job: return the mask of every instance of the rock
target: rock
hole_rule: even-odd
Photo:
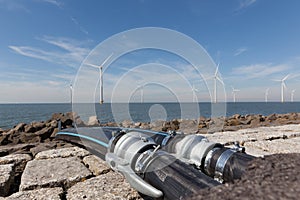
[[[43,122],[33,122],[31,123],[33,127],[34,127],[36,131],[38,131],[44,128],[45,126],[46,128],[46,124]]]
[[[59,187],[55,187],[53,188],[43,188],[34,190],[26,191],[21,191],[13,194],[5,199],[6,200],[28,200],[32,199],[37,200],[61,200],[64,194],[63,189]]]
[[[134,125],[136,128],[140,127],[141,126],[141,122],[135,122]]]
[[[202,129],[207,127],[206,124],[199,124],[198,127],[198,129]]]
[[[36,159],[47,159],[56,158],[61,157],[59,158],[74,157],[78,157],[82,158],[91,154],[86,150],[78,147],[68,147],[70,148],[54,149],[50,150],[41,152],[36,155],[35,158]]]
[[[95,176],[109,172],[111,169],[106,163],[105,161],[93,155],[91,155],[83,158],[83,161],[84,163]]]
[[[100,125],[99,120],[98,121],[97,116],[90,116],[88,121],[87,125],[92,126]]]
[[[56,158],[44,160],[33,160],[28,162],[26,167],[22,175],[20,189],[21,191],[34,189],[38,188],[63,186],[63,187],[67,188],[71,186],[75,183],[83,180],[92,175],[90,171],[82,164],[80,159],[75,157],[71,157],[67,158]]]
[[[28,153],[30,149],[36,146],[38,144],[36,143],[29,143],[27,144],[15,144],[17,145],[10,144],[2,146],[0,146],[0,152],[3,152],[0,154],[10,154],[15,152],[22,153]]]
[[[126,182],[121,174],[114,172],[111,172],[92,178],[83,182],[78,183],[71,187],[67,192],[67,200],[79,200],[83,199],[92,200],[96,199],[107,200],[115,199],[122,200],[132,200],[143,199],[135,190],[131,188],[129,184]]]
[[[241,115],[239,114],[235,114],[230,118],[235,119],[240,119],[241,117]]]
[[[4,131],[1,127],[0,130],[0,134],[4,132]]]
[[[73,114],[71,113],[65,113],[67,114],[59,113],[54,113],[52,116],[51,120],[48,123],[52,121],[55,121],[60,120],[61,122],[62,128],[71,127],[73,123]]]
[[[272,114],[266,117],[266,121],[267,121],[271,122],[276,120],[277,119],[277,115],[276,114]]]
[[[162,131],[163,126],[165,122],[161,120],[157,120],[159,121],[154,121],[150,123],[150,126],[151,130],[158,131]]]
[[[35,135],[40,137],[42,141],[46,139],[50,138],[50,136],[51,136],[54,129],[53,127],[46,127],[34,133]]]
[[[107,125],[105,126],[112,127],[118,127],[118,124],[115,122],[109,122],[105,124]]]
[[[50,142],[48,143],[40,143],[35,147],[31,148],[30,151],[34,157],[40,152],[56,148],[57,147],[57,143],[55,142]]]
[[[251,124],[250,122],[251,127],[258,127],[260,123],[265,121],[265,118],[261,115],[255,115],[252,117]]]
[[[225,122],[225,118],[223,117],[219,117],[217,118],[213,118],[208,121],[206,122],[208,122],[207,127],[208,125],[208,133],[212,133],[220,131],[223,131],[224,124]]]
[[[67,112],[66,114],[65,112],[65,117],[67,117],[69,119],[73,120],[79,118],[78,114],[75,112]]]
[[[171,127],[170,122],[167,122],[165,120],[162,126],[162,131],[166,131],[165,132],[171,129]]]
[[[27,133],[32,133],[36,131],[36,128],[34,127],[30,124],[29,124],[25,126],[24,131]]]
[[[62,120],[60,119],[65,115],[62,113],[53,113],[51,118],[51,122],[52,121]]]
[[[174,121],[173,119],[170,123],[170,129],[173,130],[178,130],[180,125],[179,121],[176,119]]]
[[[51,138],[51,140],[55,138],[57,133],[60,131],[58,128],[54,128],[54,129],[49,139]]]
[[[14,164],[15,168],[15,172],[18,173],[22,173],[25,167],[26,163],[32,159],[32,157],[30,155],[26,154],[12,154],[2,157],[0,157],[0,165],[7,164]]]
[[[228,119],[227,122],[227,126],[237,126],[241,124],[240,120],[236,118],[230,118],[232,119]]]
[[[122,127],[126,128],[130,128],[132,125],[133,124],[132,121],[128,120],[124,120],[121,124]]]
[[[206,121],[206,117],[202,116],[200,116],[198,120],[200,122],[205,122]]]
[[[56,128],[58,127],[58,123],[57,120],[53,120],[49,122],[46,124],[47,127],[51,127]]]
[[[24,123],[20,123],[16,126],[15,127],[14,129],[15,131],[24,132],[24,127],[27,125]]]
[[[9,139],[8,141],[9,135],[7,134],[2,134],[1,132],[0,137],[0,144],[2,145],[6,145],[10,143]]]
[[[0,165],[0,196],[5,196],[9,194],[10,188],[13,183],[14,179],[14,164],[7,164],[5,165]]]
[[[85,125],[84,121],[80,118],[76,118],[78,119],[75,119],[75,124],[78,126],[85,126]]]
[[[288,118],[290,119],[288,120],[297,120],[299,117],[298,113],[290,113]]]
[[[34,133],[19,133],[21,134],[17,137],[15,137],[15,139],[14,143],[37,143],[41,142],[41,138],[39,137]]]
[[[142,129],[150,129],[150,125],[147,123],[142,123],[140,127]]]
[[[195,133],[198,131],[198,122],[195,120],[182,120],[179,127],[179,131],[186,133],[186,134]]]

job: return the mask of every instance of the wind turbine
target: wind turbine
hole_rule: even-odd
[[[224,84],[224,83],[220,77],[218,76],[219,68],[219,63],[218,63],[214,76],[213,75],[214,81],[214,103],[217,103],[217,81],[219,81],[223,86]]]
[[[268,102],[268,97],[270,88],[267,88],[265,92],[265,102]]]
[[[71,83],[69,87],[70,89],[70,102],[72,106],[72,99],[73,91],[73,87]]]
[[[236,93],[240,91],[241,90],[236,89],[232,86],[233,102],[235,103],[236,101]]]
[[[110,58],[112,57],[113,53],[105,59],[102,64],[98,66],[96,65],[87,63],[86,65],[88,65],[92,67],[99,68],[99,69],[100,75],[99,73],[100,79],[100,104],[103,104],[104,103],[103,94],[103,67]]]
[[[196,92],[198,92],[198,91],[195,87],[193,83],[192,87],[193,97],[193,102],[196,102],[197,98],[196,96]]]
[[[296,90],[295,89],[291,91],[291,102],[294,102],[294,94]]]
[[[140,100],[142,104],[144,101],[144,85],[143,84],[139,86],[141,94],[141,99]]]
[[[284,79],[278,80],[273,80],[276,81],[281,82],[281,101],[283,104],[284,100],[284,94],[286,87],[285,81],[288,79],[289,75],[288,73],[288,75],[283,78]]]

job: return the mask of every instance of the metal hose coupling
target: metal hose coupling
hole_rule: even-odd
[[[248,166],[248,162],[255,158],[254,157],[245,153],[245,149],[242,147],[240,147],[237,142],[233,148],[225,148],[222,144],[208,141],[208,139],[201,135],[192,135],[176,134],[170,132],[168,137],[165,137],[163,148],[167,151],[174,154],[177,158],[185,162],[193,165],[200,170],[209,176],[214,178],[220,182],[232,182],[233,180],[241,178],[242,175]]]
[[[165,143],[165,147],[164,148],[169,152],[175,154],[176,157],[181,160],[185,162],[193,165],[199,169],[203,168],[204,164],[204,161],[209,151],[217,147],[221,147],[222,145],[220,144],[208,141],[208,139],[200,135],[189,135],[179,134],[175,135],[172,132],[173,136],[167,140],[169,141]]]
[[[148,196],[156,198],[163,196],[163,193],[145,181],[139,176],[137,174],[134,169],[136,164],[137,159],[142,153],[146,152],[151,149],[153,149],[156,144],[151,138],[144,134],[137,132],[133,132],[127,133],[123,132],[119,132],[116,136],[111,139],[108,147],[109,151],[105,157],[106,161],[110,166],[112,168],[117,171],[121,172],[125,177],[129,184],[138,191]]]
[[[153,138],[146,134],[136,131],[124,131],[121,131],[114,135],[110,141],[108,147],[108,152],[105,157],[106,161],[113,169],[122,173],[131,186],[140,192],[148,196],[156,198],[162,197],[165,199],[184,199],[187,197],[197,193],[201,189],[215,186],[221,184],[192,166],[178,159],[166,151],[160,149],[160,145],[155,142]]]

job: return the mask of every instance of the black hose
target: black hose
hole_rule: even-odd
[[[158,151],[154,153],[153,158],[149,160],[144,169],[144,180],[162,191],[164,195],[164,199],[174,200],[177,199],[185,199],[190,197],[198,193],[202,189],[215,186],[220,185],[220,183],[211,178],[197,170],[192,166],[185,163],[177,159],[173,156],[163,151]]]
[[[247,169],[249,165],[249,162],[253,160],[255,157],[248,154],[237,152],[230,157],[225,166],[223,176],[225,182],[232,182],[237,179],[240,179]]]
[[[240,179],[245,172],[248,166],[249,166],[249,162],[253,160],[256,157],[240,152],[236,152],[233,150],[228,148],[222,147],[224,148],[215,148],[211,150],[211,155],[209,159],[205,159],[209,161],[207,167],[206,165],[204,170],[209,176],[218,178],[221,181],[228,182],[232,182],[237,179]]]

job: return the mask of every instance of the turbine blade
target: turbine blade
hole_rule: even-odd
[[[110,56],[108,56],[100,66],[100,67],[104,67],[102,66],[112,57],[113,53],[111,53]]]
[[[221,63],[218,63],[217,66],[215,73],[215,76],[217,76],[219,68],[219,64]]]
[[[287,87],[285,83],[286,82],[282,82],[283,87],[286,89]]]
[[[95,68],[99,68],[101,67],[94,64],[87,63],[84,65],[87,65]]]
[[[285,81],[287,79],[289,79],[287,78],[291,75],[289,74],[283,78],[282,81]]]
[[[223,80],[219,77],[218,76],[216,77],[219,82],[220,82],[223,86],[224,84]]]

